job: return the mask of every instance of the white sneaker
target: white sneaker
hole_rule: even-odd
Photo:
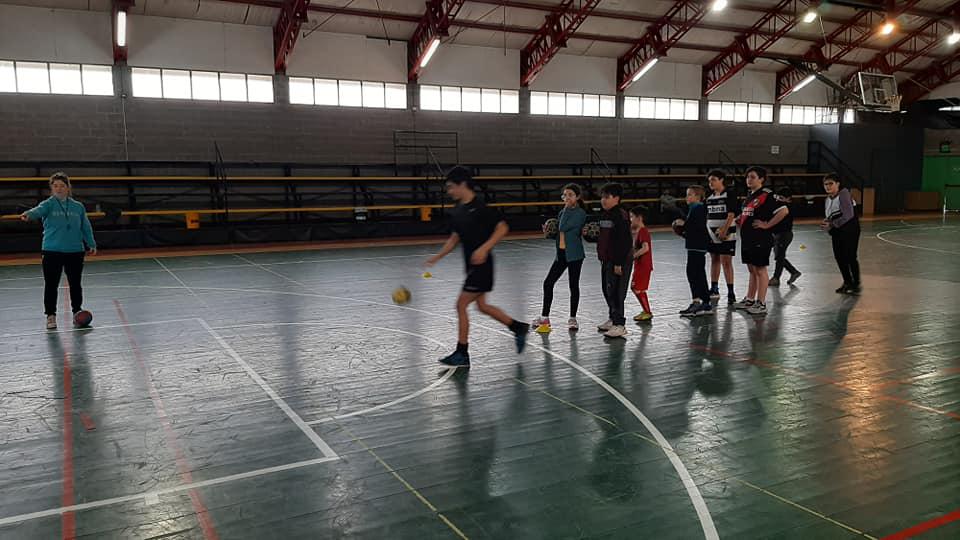
[[[751,299],[742,299],[741,301],[736,302],[731,306],[735,309],[742,310],[747,310],[754,305],[754,301]]]
[[[531,324],[531,327],[535,328],[540,326],[544,324],[544,323],[549,324],[549,318],[540,316],[540,317],[535,318]]]
[[[626,336],[627,332],[625,326],[617,325],[613,325],[604,335],[605,337],[610,338],[618,338]]]
[[[597,326],[598,331],[600,331],[604,332],[608,331],[614,326],[612,320],[608,319],[608,320],[601,324]]]
[[[57,320],[56,315],[46,315],[46,330],[53,330],[57,329]]]
[[[579,324],[576,318],[572,317],[568,319],[568,330],[571,331],[578,331],[579,329]]]
[[[767,311],[767,308],[765,304],[760,302],[753,303],[753,305],[746,309],[747,313],[754,315],[766,315]]]

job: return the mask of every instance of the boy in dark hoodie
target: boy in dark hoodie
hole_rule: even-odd
[[[688,204],[688,213],[686,219],[682,220],[682,228],[687,254],[686,272],[692,295],[694,299],[690,306],[684,310],[680,311],[680,316],[689,317],[714,314],[714,310],[712,305],[705,267],[706,261],[706,255],[710,242],[709,232],[707,226],[707,208],[703,203],[705,195],[705,189],[697,184],[687,188],[686,195],[686,200]]]
[[[609,309],[609,319],[598,326],[598,330],[603,331],[606,338],[623,338],[627,333],[625,326],[625,300],[630,281],[630,274],[632,266],[632,239],[629,214],[621,205],[623,186],[616,183],[608,183],[601,188],[601,204],[603,211],[600,222],[600,235],[597,248],[598,256],[602,266],[602,277],[603,293]]]

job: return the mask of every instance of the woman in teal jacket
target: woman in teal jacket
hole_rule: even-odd
[[[42,220],[43,228],[42,255],[42,266],[45,283],[44,294],[44,305],[47,329],[55,329],[58,298],[58,289],[62,273],[66,273],[69,285],[72,310],[74,314],[82,310],[82,294],[81,279],[85,253],[95,255],[97,250],[92,230],[84,205],[70,197],[70,179],[64,172],[57,172],[50,177],[51,196],[36,207],[21,214],[22,221]]]
[[[587,215],[582,203],[582,191],[579,185],[570,183],[562,189],[562,198],[564,205],[558,216],[558,232],[556,242],[556,257],[543,283],[543,304],[541,316],[533,322],[538,333],[549,333],[551,329],[549,314],[552,305],[554,286],[565,271],[568,272],[570,292],[570,317],[568,321],[568,330],[577,331],[579,327],[576,317],[580,298],[579,284],[582,266],[585,256],[581,231],[585,224]]]

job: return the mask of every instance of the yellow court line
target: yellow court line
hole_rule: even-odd
[[[878,540],[869,534],[831,518],[817,511],[780,496],[770,491],[742,479],[733,476],[728,478],[745,486],[760,492],[788,505],[792,506],[807,513],[871,540]],[[626,430],[613,421],[582,408],[547,391],[538,388],[515,377],[515,381],[533,390],[543,394],[567,406],[619,429],[626,432]],[[654,440],[635,432],[627,432],[635,437],[663,449],[661,445]]]
[[[470,540],[465,534],[414,487],[408,482],[391,466],[387,463],[362,440],[335,418],[333,420],[353,441],[361,446],[408,490],[412,494],[425,506],[432,512],[458,536],[464,540]]]

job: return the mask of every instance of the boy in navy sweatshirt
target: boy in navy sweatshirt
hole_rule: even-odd
[[[597,246],[598,256],[602,266],[602,280],[604,297],[608,306],[609,319],[598,326],[598,330],[605,332],[605,337],[620,338],[626,335],[624,307],[626,295],[630,281],[630,274],[632,267],[632,258],[633,240],[630,229],[630,220],[628,212],[621,206],[623,191],[622,185],[615,183],[608,183],[601,188],[601,204],[603,211],[600,222],[600,235]]]
[[[710,242],[710,238],[707,226],[707,208],[703,203],[705,195],[705,189],[701,186],[695,185],[687,188],[686,195],[686,200],[688,204],[688,213],[686,219],[682,223],[687,253],[686,274],[694,300],[686,310],[679,311],[681,316],[690,317],[713,314],[714,310],[712,305],[705,267],[706,261],[706,255]]]

